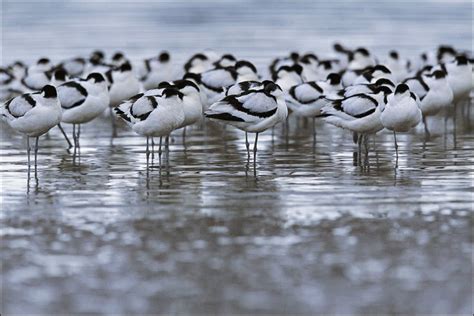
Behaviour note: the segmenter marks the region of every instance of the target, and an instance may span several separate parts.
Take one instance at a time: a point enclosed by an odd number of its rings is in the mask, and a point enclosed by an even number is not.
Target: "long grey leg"
[[[247,153],[248,158],[250,158],[250,145],[248,139],[248,132],[245,132],[245,141]]]
[[[147,135],[146,140],[146,161],[147,167],[148,169],[149,159],[149,154],[150,156],[149,147],[149,138]]]
[[[28,170],[28,177],[30,173],[30,147],[29,136],[27,136],[27,154]]]
[[[61,132],[65,138],[69,146],[68,149],[72,148],[73,146],[67,135],[62,127],[60,123],[57,125]]]
[[[35,142],[35,149],[34,156],[35,160],[34,164],[35,168],[35,178],[37,178],[37,157],[39,145],[39,136],[37,136]]]
[[[80,136],[81,128],[81,124],[78,124],[77,139],[77,145],[79,149],[80,147]]]
[[[257,132],[255,137],[254,150],[253,148],[254,154],[254,174],[256,177],[256,163],[257,149],[258,135],[259,133]]]

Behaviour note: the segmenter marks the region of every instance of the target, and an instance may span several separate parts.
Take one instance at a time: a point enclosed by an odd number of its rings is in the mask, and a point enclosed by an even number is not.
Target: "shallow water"
[[[472,311],[472,210],[474,138],[470,121],[459,110],[455,137],[450,119],[446,136],[440,135],[425,143],[422,132],[398,135],[400,155],[397,169],[391,133],[378,133],[366,163],[359,164],[350,133],[320,123],[317,127],[317,140],[314,148],[310,123],[291,118],[288,127],[280,126],[259,136],[256,176],[251,158],[248,162],[243,133],[208,122],[188,130],[184,144],[179,131],[173,135],[169,154],[146,170],[145,140],[122,126],[114,139],[106,116],[82,127],[80,155],[73,156],[56,128],[40,140],[38,175],[27,186],[25,141],[2,123],[0,133],[2,276],[2,311],[6,313],[51,314],[79,313],[270,314],[352,314],[383,313],[466,314]],[[472,17],[471,2],[427,1],[392,3],[339,1],[333,2],[263,3],[242,5],[229,1],[189,5],[184,2],[119,2],[112,7],[104,2],[53,1],[46,5],[31,1],[3,1],[3,54],[5,62],[17,58],[34,59],[43,53],[58,58],[88,51],[100,45],[111,51],[120,47],[136,57],[152,54],[161,44],[182,59],[196,48],[217,47],[256,61],[261,68],[275,55],[295,49],[326,49],[335,38],[356,45],[365,43],[383,53],[396,41],[407,54],[448,41],[468,49],[472,40],[468,22]],[[378,25],[374,35],[352,29],[350,23],[361,26]],[[23,20],[37,8],[43,13],[32,27]],[[275,23],[285,30],[279,33],[268,28]],[[98,24],[107,32],[87,32]],[[237,33],[226,20],[243,26]],[[349,13],[359,7],[362,20]],[[155,8],[156,16],[145,8]],[[101,12],[103,19],[92,19]],[[60,12],[53,21],[47,19]],[[70,24],[56,27],[67,20]],[[322,41],[306,41],[315,37]]]

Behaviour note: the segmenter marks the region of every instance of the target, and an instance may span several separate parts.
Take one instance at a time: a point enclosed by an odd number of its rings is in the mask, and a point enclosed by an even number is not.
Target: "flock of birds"
[[[37,163],[38,138],[57,125],[72,148],[80,148],[80,130],[82,125],[110,111],[113,127],[117,117],[125,121],[133,131],[147,138],[146,156],[154,155],[154,138],[159,137],[159,153],[160,157],[163,136],[167,146],[170,133],[202,121],[203,117],[233,126],[245,132],[247,153],[250,159],[250,146],[247,133],[255,133],[253,152],[255,165],[259,133],[286,121],[289,114],[323,121],[352,132],[360,150],[363,141],[367,147],[367,138],[385,128],[393,132],[396,152],[398,158],[396,133],[408,131],[422,122],[427,138],[430,134],[427,117],[442,114],[447,118],[469,99],[473,86],[473,53],[458,50],[450,46],[441,46],[412,60],[402,58],[397,51],[392,51],[383,59],[378,59],[366,48],[349,49],[336,42],[331,58],[323,59],[312,53],[301,54],[294,52],[286,56],[274,59],[270,65],[268,79],[264,81],[254,64],[246,60],[240,60],[230,54],[219,55],[212,50],[194,54],[183,66],[184,74],[178,80],[169,52],[164,52],[133,65],[123,53],[117,52],[109,60],[102,51],[95,51],[87,58],[73,58],[54,64],[47,58],[41,58],[34,64],[28,66],[19,60],[0,70],[0,115],[11,128],[27,136],[28,172],[30,171],[30,136],[35,138],[35,172]],[[72,144],[60,123],[72,124]]]

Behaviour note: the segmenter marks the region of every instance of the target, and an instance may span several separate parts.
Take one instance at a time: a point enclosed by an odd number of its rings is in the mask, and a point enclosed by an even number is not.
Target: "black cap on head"
[[[326,80],[329,80],[330,84],[333,85],[337,85],[341,83],[341,76],[339,74],[335,73],[331,73],[327,76]]]
[[[360,47],[356,49],[355,52],[357,52],[367,57],[371,54],[369,52],[366,48],[362,47]]]
[[[178,90],[174,88],[170,87],[169,88],[165,88],[162,93],[162,96],[166,98],[170,98],[176,96],[182,99],[183,98],[183,94]]]
[[[194,55],[185,63],[184,68],[184,69],[187,73],[190,70],[193,65],[195,60],[199,60],[203,61],[208,60],[208,57],[205,55],[201,53],[198,53]]]
[[[96,50],[91,53],[91,57],[94,58],[103,59],[105,56],[104,52],[100,50]]]
[[[318,61],[318,57],[315,54],[311,53],[307,53],[301,57],[299,61],[304,64],[310,64],[312,60],[313,61],[317,62]]]
[[[292,70],[296,72],[300,75],[302,74],[303,68],[302,66],[298,64],[294,64],[291,68]]]
[[[187,86],[190,86],[194,88],[198,91],[200,91],[200,90],[196,84],[191,81],[182,79],[178,80],[173,81],[173,83],[178,89],[182,89]]]
[[[174,86],[169,82],[165,81],[163,81],[159,83],[157,87],[158,89],[162,89]]]
[[[182,79],[187,80],[193,80],[197,82],[198,84],[201,83],[201,76],[200,74],[192,73],[185,73]]]
[[[242,67],[248,67],[255,73],[257,73],[257,69],[256,68],[252,63],[246,60],[239,60],[235,65],[234,67],[237,69],[241,68]]]
[[[394,87],[394,83],[388,79],[384,78],[379,78],[381,79],[376,80],[375,85],[381,86],[382,85],[388,85]]]
[[[336,43],[333,44],[333,49],[337,52],[345,52],[347,51],[341,44],[336,42]]]
[[[226,59],[229,60],[234,61],[237,59],[231,54],[225,54],[221,56],[220,60]]]
[[[45,99],[46,98],[56,98],[57,96],[57,92],[55,87],[51,85],[45,85],[42,90]]]
[[[320,61],[318,65],[323,67],[325,70],[329,70],[332,69],[332,64],[330,60],[322,60],[324,61]]]
[[[376,71],[380,71],[384,73],[390,74],[391,72],[386,66],[382,65],[378,64],[380,65],[376,65],[372,70],[372,73]]]
[[[271,82],[267,82],[264,86],[264,91],[269,94],[278,89],[282,90],[281,89],[278,85],[273,82],[269,81]]]
[[[61,67],[54,72],[54,77],[56,80],[65,81],[66,79],[67,73],[65,69]]]
[[[47,58],[43,58],[45,57],[41,58],[37,61],[37,64],[47,64],[51,61]]]
[[[24,68],[26,67],[24,63],[21,61],[18,60],[16,61],[12,64],[12,66],[16,66]]]
[[[112,56],[112,60],[115,61],[117,61],[123,58],[124,56],[125,55],[121,52],[117,52]]]
[[[196,53],[196,54],[192,56],[189,60],[190,61],[197,60],[195,59],[203,60],[207,60],[208,58],[207,56],[201,53]]]
[[[130,71],[132,70],[132,66],[131,66],[130,62],[127,61],[121,65],[119,69],[121,73],[122,72]]]
[[[456,59],[457,65],[466,65],[468,64],[468,60],[465,55],[460,55],[456,57]]]
[[[445,78],[446,76],[446,72],[442,70],[437,70],[432,73],[432,76],[437,79]]]
[[[388,88],[390,87],[383,86],[379,86],[375,88],[373,92],[376,94],[382,92],[387,95],[388,94],[392,93],[392,89]]]
[[[159,61],[163,63],[166,62],[168,62],[170,59],[170,55],[167,51],[163,51],[163,53],[162,51],[158,57]]]
[[[95,83],[101,82],[105,81],[105,80],[102,74],[100,73],[95,72],[90,74],[89,74],[87,78],[86,79],[86,80],[90,80],[93,79]]]
[[[299,53],[297,52],[291,52],[290,55],[290,59],[291,59],[296,62],[297,60],[298,62],[299,57]]]
[[[406,92],[410,90],[409,89],[408,85],[407,85],[403,83],[401,84],[400,84],[396,87],[395,94],[401,94]]]
[[[390,57],[397,60],[399,59],[399,55],[397,51],[393,50],[389,52]]]

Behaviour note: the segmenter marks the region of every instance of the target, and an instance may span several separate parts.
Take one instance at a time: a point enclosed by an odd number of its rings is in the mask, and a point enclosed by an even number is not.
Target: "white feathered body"
[[[383,108],[383,110],[380,115],[380,119],[384,127],[392,131],[399,132],[406,132],[417,125],[418,125],[422,117],[422,113],[416,100],[410,96],[410,92],[400,95],[392,94],[387,97],[387,104]]]

